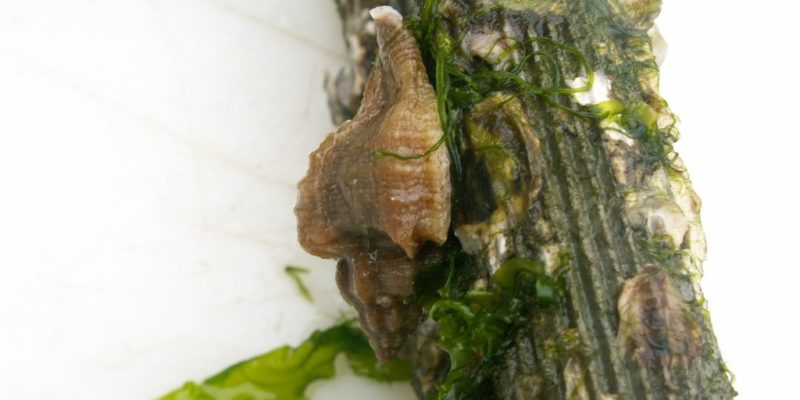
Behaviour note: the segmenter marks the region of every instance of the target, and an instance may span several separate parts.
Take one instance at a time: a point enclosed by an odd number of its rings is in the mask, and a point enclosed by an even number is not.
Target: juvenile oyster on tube
[[[362,326],[368,334],[379,358],[386,360],[395,356],[405,338],[419,322],[422,309],[397,312],[397,307],[420,307],[413,304],[403,304],[402,298],[411,294],[412,282],[392,282],[400,280],[413,280],[415,275],[399,271],[416,271],[417,254],[427,241],[439,246],[446,240],[450,219],[450,198],[451,192],[448,154],[443,146],[425,155],[444,134],[437,113],[436,96],[427,76],[416,41],[403,24],[403,17],[392,7],[373,8],[370,13],[375,23],[380,52],[376,66],[369,76],[360,108],[353,119],[345,122],[325,139],[317,150],[310,155],[310,166],[306,176],[299,184],[299,197],[295,210],[298,220],[299,241],[307,252],[324,258],[341,259],[337,280],[344,297],[357,308]],[[369,299],[361,298],[353,288],[363,284],[360,276],[342,276],[360,270],[348,266],[372,263],[371,271],[385,277],[371,279],[386,282],[384,286],[405,289],[387,294],[372,293]],[[367,318],[381,308],[392,310],[395,316],[407,316],[411,319],[398,322],[396,318]]]

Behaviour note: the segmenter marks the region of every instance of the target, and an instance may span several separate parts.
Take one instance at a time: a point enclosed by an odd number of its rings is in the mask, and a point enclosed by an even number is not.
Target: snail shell
[[[376,24],[380,49],[379,64],[370,75],[360,109],[352,121],[348,121],[327,137],[317,150],[311,154],[308,174],[299,184],[300,194],[296,209],[300,243],[309,253],[326,258],[338,258],[394,243],[402,249],[412,259],[423,242],[430,241],[441,244],[446,240],[450,217],[450,190],[449,161],[444,145],[423,158],[403,160],[388,156],[378,157],[375,152],[389,152],[408,157],[421,154],[433,146],[443,134],[437,112],[436,97],[428,79],[415,39],[402,25],[402,17],[390,7],[378,7],[371,12]]]
[[[339,258],[337,281],[343,295],[358,311],[361,324],[379,358],[384,361],[394,357],[407,337],[420,322],[423,309],[417,304],[406,304],[403,300],[412,293],[415,276],[421,261],[417,254],[427,241],[439,246],[446,240],[450,222],[450,194],[449,158],[443,145],[423,157],[412,157],[425,153],[439,141],[443,133],[438,115],[435,92],[429,82],[415,38],[404,28],[402,16],[390,7],[378,7],[370,11],[375,23],[380,51],[377,64],[368,79],[360,108],[353,120],[344,123],[311,154],[309,172],[299,184],[299,196],[296,208],[300,244],[310,253],[325,258]],[[400,157],[375,155],[391,153]]]
[[[415,259],[408,259],[399,247],[362,252],[340,259],[337,265],[336,281],[342,295],[357,311],[362,329],[367,333],[371,346],[379,359],[384,362],[396,357],[406,340],[423,320],[423,310],[419,303],[409,300],[414,290],[415,277],[422,268],[441,263],[441,251],[434,246],[425,246]]]

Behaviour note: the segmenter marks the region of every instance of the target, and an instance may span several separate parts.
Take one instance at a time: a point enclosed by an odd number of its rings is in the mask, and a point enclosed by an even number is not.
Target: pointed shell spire
[[[344,123],[311,154],[309,171],[299,185],[300,192],[296,209],[300,244],[310,253],[321,257],[340,259],[337,270],[337,284],[343,296],[358,312],[361,324],[380,360],[385,361],[395,358],[408,337],[421,322],[423,314],[421,304],[406,301],[412,293],[417,272],[422,268],[435,262],[441,251],[437,246],[446,241],[450,222],[450,199],[451,191],[448,156],[444,145],[425,155],[442,137],[443,133],[437,110],[436,96],[430,83],[415,39],[404,27],[402,16],[392,8],[383,6],[370,11],[376,26],[380,51],[377,64],[368,79],[360,108],[353,120]]]
[[[398,246],[412,259],[425,241],[442,244],[446,238],[450,220],[450,193],[449,160],[443,145],[427,156],[414,159],[400,159],[390,156],[378,156],[375,152],[392,153],[406,157],[422,154],[436,144],[443,134],[437,111],[436,96],[427,76],[416,41],[408,30],[403,27],[402,18],[393,8],[384,6],[373,9],[371,13],[375,21],[380,49],[378,64],[369,77],[360,109],[352,121],[347,121],[328,137],[310,157],[310,167],[306,177],[299,184],[300,193],[296,209],[300,244],[310,253],[325,258],[339,258],[371,249],[394,245]]]

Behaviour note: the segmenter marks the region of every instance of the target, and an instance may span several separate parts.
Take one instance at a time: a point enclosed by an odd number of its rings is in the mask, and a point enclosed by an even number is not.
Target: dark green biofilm
[[[412,383],[421,399],[730,399],[736,396],[715,339],[700,285],[706,243],[700,221],[700,203],[674,145],[678,138],[676,119],[658,93],[658,62],[664,45],[654,23],[662,4],[656,0],[361,0],[337,0],[352,65],[326,80],[333,120],[343,125],[313,154],[297,207],[301,242],[311,253],[340,260],[336,278],[345,299],[355,307],[362,328],[381,361],[409,360]],[[233,398],[223,382],[232,382],[243,392],[266,387],[275,397],[235,397],[300,399],[310,377],[329,377],[328,364],[280,355],[309,375],[274,387],[286,371],[273,359],[263,367],[251,361],[236,367],[199,385],[189,384],[167,398]],[[349,341],[330,340],[325,354],[335,354],[338,344],[349,357]],[[334,328],[360,338],[350,325]],[[267,354],[302,352],[305,344],[296,350],[286,348]]]

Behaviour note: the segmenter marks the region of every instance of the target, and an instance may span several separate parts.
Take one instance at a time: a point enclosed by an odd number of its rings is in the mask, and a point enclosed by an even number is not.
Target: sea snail
[[[406,304],[403,300],[411,294],[416,271],[436,258],[436,248],[446,241],[450,220],[450,201],[451,191],[448,155],[443,145],[422,158],[406,158],[425,153],[435,145],[443,134],[437,111],[436,95],[430,83],[415,39],[403,25],[403,17],[389,6],[373,8],[370,13],[375,23],[380,52],[377,64],[369,76],[360,108],[353,119],[345,122],[310,155],[310,165],[307,175],[299,184],[299,197],[295,210],[300,244],[310,253],[325,258],[340,259],[337,269],[337,283],[343,295],[358,311],[360,322],[379,358],[384,361],[396,356],[405,339],[422,319],[422,311],[418,304]],[[405,157],[381,156],[389,153]]]

